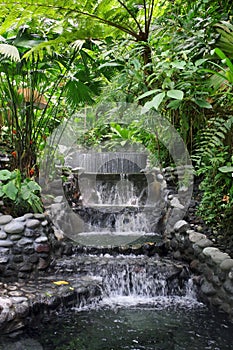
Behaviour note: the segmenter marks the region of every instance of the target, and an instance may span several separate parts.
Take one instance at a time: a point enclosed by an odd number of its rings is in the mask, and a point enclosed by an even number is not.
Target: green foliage
[[[54,35],[53,31],[46,36],[42,34],[42,29],[36,34],[26,25],[19,32],[7,39],[9,33],[5,33],[5,41],[12,44],[2,44],[2,51],[0,45],[0,65],[2,72],[0,76],[0,91],[2,98],[0,105],[0,132],[5,142],[11,145],[14,156],[12,160],[12,168],[19,168],[26,176],[30,176],[30,172],[32,168],[36,169],[37,155],[43,148],[47,137],[59,124],[64,118],[68,117],[78,106],[94,103],[93,96],[99,93],[100,84],[89,67],[89,62],[94,60],[89,53],[97,54],[89,46],[84,43],[78,52],[77,47],[70,52],[63,47],[63,53],[52,52],[37,56],[34,52],[27,60],[24,55]],[[20,61],[16,60],[15,51],[20,55]],[[96,50],[96,44],[91,46]]]
[[[225,119],[221,117],[216,116],[207,121],[205,128],[202,129],[197,136],[197,141],[195,147],[195,151],[192,157],[199,169],[198,171],[200,175],[206,172],[205,165],[208,165],[210,161],[212,166],[215,159],[216,153],[222,148],[224,147],[224,142],[233,125],[233,116],[229,116],[229,117]],[[224,162],[223,158],[217,158],[216,162],[215,170],[219,165],[220,159]],[[227,156],[228,152],[224,151],[224,156]]]
[[[41,188],[36,182],[27,178],[23,180],[21,174],[19,170],[15,170],[11,172],[7,170],[0,170],[0,199],[2,200],[2,204],[0,206],[0,210],[11,214],[14,216],[19,216],[27,212],[33,211],[34,212],[43,212],[43,206],[40,197],[40,192]]]
[[[201,201],[198,212],[206,222],[219,228],[228,224],[232,224],[233,196],[233,180],[232,173],[233,169],[232,164],[233,159],[231,154],[232,150],[229,146],[225,146],[224,143],[233,124],[233,117],[231,116],[226,120],[219,117],[210,119],[206,127],[199,136],[198,144],[196,144],[196,152],[193,156],[197,169],[196,173],[203,178],[200,188],[203,192]]]
[[[216,152],[215,157],[211,158],[208,165],[201,167],[199,173],[203,173],[205,175],[200,187],[203,193],[201,202],[198,211],[199,215],[206,221],[206,223],[217,228],[224,228],[227,230],[233,223],[232,210],[233,212],[233,179],[231,171],[225,173],[221,170],[226,168],[226,166],[219,167],[220,165],[229,163],[228,158],[228,152],[223,149],[220,153],[217,149]],[[230,171],[233,167],[227,167]]]

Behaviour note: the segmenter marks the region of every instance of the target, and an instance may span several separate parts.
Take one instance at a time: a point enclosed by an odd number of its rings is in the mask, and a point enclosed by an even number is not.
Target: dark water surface
[[[68,312],[37,329],[31,330],[20,340],[15,340],[1,345],[0,350],[43,350],[121,350],[125,349],[134,350],[224,350],[229,350],[233,349],[233,324],[228,320],[224,314],[216,313],[211,312],[204,307],[187,308],[182,306],[175,306],[167,308],[159,309],[149,306],[137,306],[124,308],[120,307],[98,309],[75,312]]]

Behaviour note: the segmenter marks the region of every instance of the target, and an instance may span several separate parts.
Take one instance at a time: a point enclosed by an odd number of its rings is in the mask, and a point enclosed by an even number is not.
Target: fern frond
[[[19,62],[21,60],[20,57],[18,49],[15,46],[7,44],[0,44],[0,53],[6,58],[8,58],[12,60],[12,61]]]
[[[201,130],[200,135],[200,139],[196,142],[195,146],[195,150],[192,158],[196,163],[198,165],[202,165],[204,160],[208,162],[208,158],[210,160],[215,156],[217,151],[219,147],[224,146],[224,142],[228,133],[231,129],[233,125],[233,116],[229,116],[227,119],[216,117],[209,119],[208,124],[205,129]]]

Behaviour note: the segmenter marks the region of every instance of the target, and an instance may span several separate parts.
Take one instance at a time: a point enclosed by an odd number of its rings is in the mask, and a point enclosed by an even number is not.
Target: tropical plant
[[[21,173],[18,169],[11,172],[11,171],[5,169],[0,171],[0,200],[1,198],[0,207],[0,211],[6,213],[11,214],[14,216],[19,216],[27,212],[33,211],[34,212],[43,212],[43,206],[40,197],[40,191],[41,189],[37,182],[30,179],[22,179]]]
[[[88,103],[93,103],[92,97],[98,92],[99,86],[99,82],[95,80],[88,68],[88,54],[80,49],[75,48],[70,52],[64,49],[63,53],[50,52],[50,54],[39,56],[33,54],[28,57],[29,51],[41,45],[46,39],[42,35],[31,33],[27,26],[20,30],[18,34],[10,38],[1,38],[4,44],[0,44],[0,64],[2,71],[0,77],[0,91],[2,99],[0,105],[0,131],[5,142],[10,144],[12,149],[12,168],[17,168],[28,177],[37,172],[37,158],[38,152],[42,149],[47,137],[59,124],[61,120],[72,114],[76,107]],[[5,33],[6,37],[10,33]]]

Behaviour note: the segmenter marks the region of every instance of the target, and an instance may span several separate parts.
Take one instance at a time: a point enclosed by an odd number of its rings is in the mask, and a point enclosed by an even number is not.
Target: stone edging
[[[218,308],[231,316],[233,315],[233,259],[227,254],[214,247],[214,243],[203,234],[189,229],[187,230],[187,224],[183,219],[177,223],[174,231],[169,239],[170,243],[169,243],[173,258],[180,260],[184,260],[189,262],[191,270],[197,275],[196,282],[199,288],[199,297],[207,304]]]

